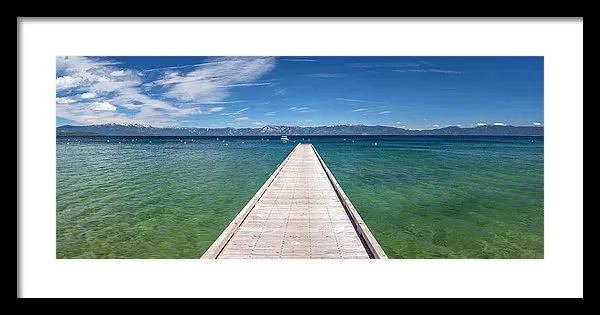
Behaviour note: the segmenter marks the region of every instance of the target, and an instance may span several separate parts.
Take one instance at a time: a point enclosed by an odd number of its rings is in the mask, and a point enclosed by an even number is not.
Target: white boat
[[[287,136],[286,136],[281,136],[280,140],[284,142],[290,141],[289,140]]]

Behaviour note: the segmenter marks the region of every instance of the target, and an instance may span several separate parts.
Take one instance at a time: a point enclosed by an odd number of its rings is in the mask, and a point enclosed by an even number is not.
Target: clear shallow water
[[[543,137],[404,137],[400,136],[348,137],[310,137],[312,142],[390,258],[543,258]],[[57,258],[199,258],[293,148],[303,137],[290,137],[290,143],[279,142],[278,137],[264,138],[221,137],[215,138],[97,137],[58,137],[57,145]]]

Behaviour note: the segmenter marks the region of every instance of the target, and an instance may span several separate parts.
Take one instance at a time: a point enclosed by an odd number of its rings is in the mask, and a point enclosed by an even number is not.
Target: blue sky
[[[266,125],[288,125],[311,126],[346,124],[383,125],[414,129],[429,129],[451,126],[471,127],[480,124],[500,124],[529,126],[543,124],[543,57],[80,57],[57,57],[56,89],[57,125],[72,124],[135,123],[155,126],[208,127],[260,127]]]

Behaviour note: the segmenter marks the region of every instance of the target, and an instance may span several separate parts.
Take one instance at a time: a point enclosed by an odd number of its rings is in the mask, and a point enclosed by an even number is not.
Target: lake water
[[[57,240],[57,258],[199,258],[268,178],[298,142],[312,142],[372,232],[390,258],[543,258],[543,161],[544,137],[437,137],[393,136],[291,137],[288,143],[281,142],[278,137],[156,137],[57,137]]]

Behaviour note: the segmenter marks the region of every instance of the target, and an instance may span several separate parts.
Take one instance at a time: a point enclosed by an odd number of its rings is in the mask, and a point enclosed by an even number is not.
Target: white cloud
[[[59,104],[69,104],[77,102],[77,100],[69,98],[70,97],[57,97],[56,99],[56,103]]]
[[[91,92],[87,92],[82,94],[81,93],[80,98],[85,99],[91,99],[96,97],[97,95],[97,93]]]
[[[92,110],[97,111],[116,111],[117,107],[113,105],[108,102],[93,102],[91,105]]]
[[[276,114],[276,112],[268,112],[264,114],[267,116],[271,116]]]
[[[435,127],[439,127],[439,125],[438,124],[434,124],[431,126]]]
[[[249,119],[248,117],[242,116],[241,117],[237,117],[236,120],[239,121],[244,121]]]
[[[362,108],[358,109],[352,110],[352,112],[360,112],[367,111],[370,109],[366,108]]]
[[[538,122],[533,122],[533,125],[538,126],[542,126],[542,123]]]
[[[58,57],[56,61],[57,67],[57,74],[62,72],[63,76],[57,78],[56,87],[60,90],[85,87],[90,92],[112,92],[124,87],[132,87],[141,84],[141,80],[139,74],[135,71],[123,69],[124,70],[118,70],[114,68],[115,62],[84,57],[71,56],[69,57]]]
[[[383,111],[378,114],[389,114],[393,112],[390,111]]]
[[[488,124],[486,123],[479,122],[478,124],[477,122],[477,126],[485,126]]]
[[[56,78],[56,87],[57,91],[75,88],[80,86],[83,83],[83,79],[80,77],[71,77],[70,75],[66,75],[66,76]]]
[[[259,126],[263,125],[263,122],[255,122],[252,124]]]
[[[506,126],[506,124],[502,122],[495,122],[494,125],[497,126]]]
[[[57,103],[57,116],[65,118],[86,124],[92,124],[112,122],[119,123],[140,123],[161,126],[174,121],[170,113],[177,113],[177,108],[159,100],[150,97],[141,93],[141,74],[136,71],[125,69],[117,69],[113,66],[117,63],[105,59],[71,56],[67,57],[57,57],[56,62],[57,80],[56,85],[57,91],[77,88],[78,92],[84,93],[70,96],[86,100],[94,94],[108,92],[109,97],[102,102],[84,103],[79,106],[63,106]],[[117,111],[115,103],[135,111],[127,113]],[[163,112],[158,112],[159,107]]]
[[[287,92],[287,88],[280,88],[282,89],[277,89],[275,92],[276,95],[285,95]]]
[[[69,56],[56,58],[56,91],[75,90],[62,98],[57,98],[57,116],[85,124],[92,124],[113,122],[120,123],[135,123],[165,126],[176,124],[179,118],[192,115],[216,113],[225,110],[219,104],[240,103],[244,100],[227,100],[230,88],[261,86],[270,86],[271,82],[255,82],[261,76],[274,67],[275,59],[270,57],[235,57],[213,58],[202,64],[166,68],[177,68],[194,67],[191,72],[185,73],[186,69],[157,73],[160,79],[150,82],[144,82],[147,70],[127,69],[113,61],[103,58]],[[147,94],[158,86],[167,92],[159,96]],[[164,100],[160,96],[168,96],[176,100]],[[119,111],[118,107],[125,107],[129,111]],[[246,109],[235,113],[235,118]],[[103,99],[95,99],[101,95]],[[216,106],[203,107],[212,104]]]
[[[272,83],[255,83],[253,82],[274,68],[275,64],[275,59],[271,57],[225,57],[221,58],[213,58],[208,61],[205,66],[200,67],[186,74],[171,73],[165,77],[153,83],[163,86],[169,90],[163,95],[185,102],[213,102],[225,100],[229,95],[228,88],[242,86],[270,85]]]

